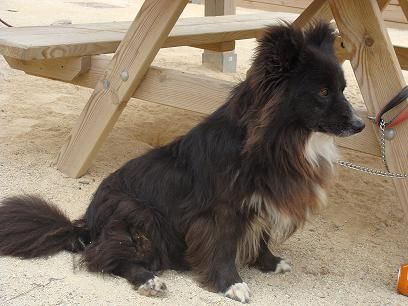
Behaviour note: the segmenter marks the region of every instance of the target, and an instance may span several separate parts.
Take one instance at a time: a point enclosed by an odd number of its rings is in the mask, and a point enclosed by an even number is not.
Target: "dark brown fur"
[[[360,131],[364,126],[356,116],[343,94],[345,83],[342,70],[335,57],[333,49],[334,34],[328,25],[320,24],[304,33],[287,24],[269,28],[260,43],[252,66],[245,80],[237,85],[224,105],[185,135],[167,145],[153,150],[129,162],[105,179],[98,188],[83,218],[72,223],[57,209],[37,197],[17,197],[4,200],[0,208],[0,254],[29,258],[51,254],[64,249],[72,251],[83,250],[83,259],[90,271],[111,273],[124,277],[134,285],[147,284],[154,278],[155,271],[166,269],[192,269],[206,285],[244,303],[249,299],[233,293],[236,288],[248,294],[236,267],[236,263],[256,266],[263,271],[276,271],[282,259],[270,253],[271,242],[283,242],[318,209],[324,200],[324,192],[332,174],[332,164],[335,159],[330,142],[314,143],[317,133],[346,136]]]

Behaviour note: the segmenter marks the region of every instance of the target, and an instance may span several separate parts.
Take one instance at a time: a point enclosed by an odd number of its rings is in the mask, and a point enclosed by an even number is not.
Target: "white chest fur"
[[[316,166],[319,164],[319,160],[323,159],[330,163],[331,165],[338,160],[338,153],[337,148],[334,141],[334,137],[323,133],[316,132],[311,135],[306,144],[305,149],[305,157],[307,161]]]
[[[278,210],[275,205],[258,193],[254,193],[249,198],[244,200],[241,208],[253,210],[257,214],[248,225],[242,238],[238,245],[237,262],[241,264],[246,264],[254,261],[257,257],[261,242],[263,239],[275,242],[281,242],[288,238],[296,229],[299,225],[294,219]],[[332,166],[337,161],[338,157],[337,149],[334,141],[334,137],[321,133],[313,133],[306,144],[305,151],[305,159],[314,166],[318,167],[320,162],[324,160]],[[312,191],[318,199],[319,205],[325,205],[327,198],[325,191],[317,182]]]
[[[333,171],[334,164],[339,158],[338,151],[334,141],[334,137],[326,134],[316,132],[311,135],[305,147],[305,157],[308,162],[314,166],[318,167],[322,159],[328,162]],[[314,192],[318,199],[321,206],[325,206],[327,202],[327,196],[326,192],[319,184],[315,184],[314,188]]]

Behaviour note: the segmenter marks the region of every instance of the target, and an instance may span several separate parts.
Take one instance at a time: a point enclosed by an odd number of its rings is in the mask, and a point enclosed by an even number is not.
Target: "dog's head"
[[[275,89],[279,88],[284,91],[284,103],[280,103],[281,112],[286,120],[299,125],[312,131],[322,132],[338,136],[347,136],[363,131],[364,123],[358,116],[343,94],[346,84],[343,71],[335,56],[334,47],[335,34],[329,25],[324,23],[319,24],[303,32],[290,25],[273,26],[268,29],[260,42],[254,62],[253,69],[258,80],[262,79],[263,88]]]

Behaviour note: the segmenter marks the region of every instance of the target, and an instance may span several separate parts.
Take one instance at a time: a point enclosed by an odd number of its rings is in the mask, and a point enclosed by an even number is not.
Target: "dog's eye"
[[[328,96],[328,92],[329,93],[327,88],[321,88],[319,92],[319,95],[323,97],[324,97]]]

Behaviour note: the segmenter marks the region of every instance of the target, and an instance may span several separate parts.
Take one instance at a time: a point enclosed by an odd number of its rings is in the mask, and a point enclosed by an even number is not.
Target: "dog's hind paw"
[[[244,282],[241,283],[237,283],[233,285],[230,286],[227,290],[224,295],[227,297],[240,302],[243,303],[249,303],[251,293],[250,292],[248,285]]]
[[[150,279],[147,281],[137,289],[138,293],[145,296],[160,297],[164,296],[167,292],[167,288],[166,284],[162,281],[161,281],[159,277],[155,276],[153,277],[155,278]]]
[[[282,273],[290,272],[292,268],[291,267],[286,261],[282,259],[276,266],[274,273]]]

